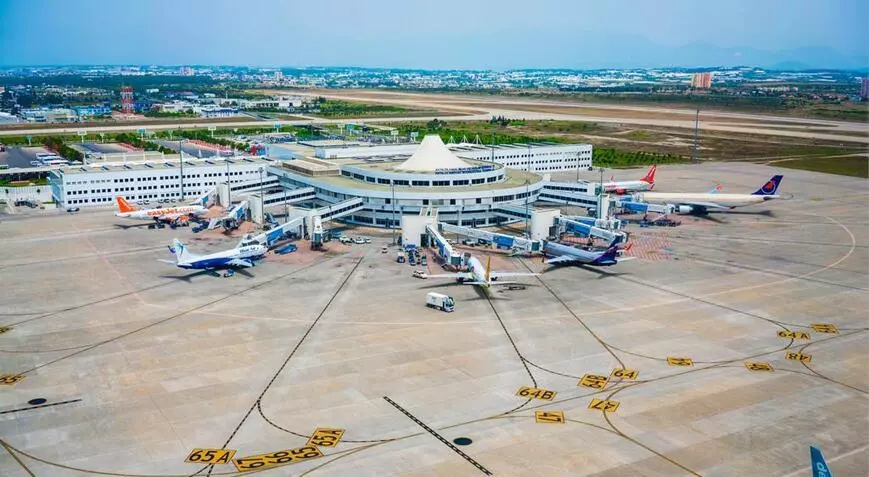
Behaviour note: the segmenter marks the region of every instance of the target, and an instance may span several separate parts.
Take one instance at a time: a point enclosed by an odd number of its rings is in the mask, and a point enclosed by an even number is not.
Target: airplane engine
[[[680,214],[690,214],[694,212],[694,208],[690,206],[684,205],[680,205],[676,207],[676,212]]]

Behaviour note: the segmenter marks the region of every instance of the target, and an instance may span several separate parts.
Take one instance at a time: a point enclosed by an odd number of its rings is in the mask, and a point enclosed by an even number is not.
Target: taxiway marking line
[[[39,405],[22,408],[14,409],[0,412],[0,415],[5,414],[12,413],[34,409],[49,407],[66,404],[78,402],[83,401],[80,399],[73,399],[75,400],[70,400],[54,403],[50,403]]]
[[[7,445],[5,441],[0,440],[0,444],[21,467],[26,471],[28,475],[32,477],[36,477],[34,473],[21,461],[18,457]]]
[[[418,419],[398,404],[386,396],[382,398],[401,412],[422,428],[432,435],[449,448],[458,454],[486,475],[493,475],[490,471],[480,464],[475,460],[460,450],[434,430]]]

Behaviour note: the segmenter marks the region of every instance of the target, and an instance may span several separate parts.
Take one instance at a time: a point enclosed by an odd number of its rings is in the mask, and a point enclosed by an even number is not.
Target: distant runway
[[[213,125],[219,127],[256,127],[271,128],[273,124],[292,125],[358,122],[371,123],[398,122],[422,122],[437,119],[452,121],[463,120],[489,120],[493,115],[515,119],[575,121],[693,129],[695,111],[669,107],[620,105],[473,95],[417,93],[365,90],[311,90],[291,93],[351,101],[361,101],[419,109],[436,110],[447,113],[428,116],[398,116],[394,117],[286,120],[258,121],[247,119],[216,124],[197,121],[156,123],[145,126],[140,124],[85,127],[64,126],[55,128],[0,130],[0,136],[11,135],[73,133],[82,129],[92,133],[130,131],[144,128],[151,130],[206,128]],[[816,139],[846,143],[858,143],[869,144],[869,124],[864,123],[718,111],[711,110],[700,112],[700,128],[705,131],[719,131],[745,134]],[[267,90],[270,94],[279,94],[283,91]]]

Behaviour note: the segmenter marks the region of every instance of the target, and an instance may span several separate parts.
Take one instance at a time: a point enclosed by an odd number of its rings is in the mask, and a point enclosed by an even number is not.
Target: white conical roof
[[[426,135],[419,146],[411,157],[396,167],[396,169],[408,171],[417,171],[432,172],[438,169],[466,168],[472,166],[455,156],[444,144],[438,135]]]

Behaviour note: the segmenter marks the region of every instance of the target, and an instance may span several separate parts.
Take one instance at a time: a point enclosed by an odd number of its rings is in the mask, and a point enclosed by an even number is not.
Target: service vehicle
[[[412,274],[414,278],[426,279],[427,275],[425,271],[423,270],[414,270]]]
[[[439,309],[445,312],[450,312],[454,311],[454,301],[452,297],[445,295],[433,292],[429,292],[426,296],[426,306],[434,308]]]
[[[361,237],[356,237],[353,239],[353,243],[358,244],[364,244],[365,242],[365,240]]]

